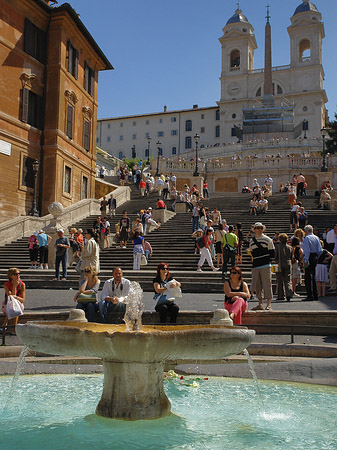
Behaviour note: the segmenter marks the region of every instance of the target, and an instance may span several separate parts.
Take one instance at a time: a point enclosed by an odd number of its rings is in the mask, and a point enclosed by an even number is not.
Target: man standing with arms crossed
[[[251,292],[256,292],[259,304],[251,310],[265,310],[263,302],[264,298],[267,299],[267,303],[266,310],[272,310],[271,303],[273,294],[272,289],[271,266],[271,259],[275,257],[275,248],[272,239],[265,235],[264,232],[266,228],[261,222],[257,222],[254,226],[255,237],[250,240],[249,247],[248,249],[252,257],[252,277]]]

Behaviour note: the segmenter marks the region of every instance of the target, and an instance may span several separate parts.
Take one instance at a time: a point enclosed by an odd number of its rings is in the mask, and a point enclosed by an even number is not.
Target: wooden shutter
[[[73,48],[69,40],[67,42],[67,51],[68,63],[68,67],[67,65],[68,72],[72,73],[72,68],[73,62],[72,64],[73,58]]]
[[[37,32],[38,37],[37,46],[37,58],[41,63],[45,63],[46,55],[46,40],[47,36],[46,32],[42,31],[43,30],[38,29],[38,34]]]
[[[88,93],[89,77],[89,67],[85,61],[84,66],[84,88]]]
[[[30,20],[26,18],[25,20],[24,39],[24,51],[30,55],[32,55],[33,51],[33,25],[30,21]]]
[[[90,151],[90,122],[85,120],[84,123],[84,139],[83,146],[86,151]]]
[[[66,128],[66,132],[67,136],[71,139],[73,139],[73,108],[71,105],[67,105],[67,117]]]
[[[22,113],[21,120],[26,123],[28,122],[29,101],[29,90],[25,88],[23,88],[22,91]]]
[[[74,64],[73,71],[72,73],[76,80],[77,78],[78,80],[78,70],[79,58],[79,54],[77,50],[73,48],[74,56]]]
[[[89,85],[90,91],[90,95],[94,97],[95,90],[94,92],[95,86],[95,71],[92,69],[89,70],[90,76],[90,87]]]

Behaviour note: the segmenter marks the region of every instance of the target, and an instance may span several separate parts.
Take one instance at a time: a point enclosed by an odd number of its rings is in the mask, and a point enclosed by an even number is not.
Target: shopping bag
[[[6,315],[8,319],[9,320],[15,317],[17,317],[23,314],[24,307],[23,303],[22,303],[14,297],[15,296],[10,295],[7,300]]]

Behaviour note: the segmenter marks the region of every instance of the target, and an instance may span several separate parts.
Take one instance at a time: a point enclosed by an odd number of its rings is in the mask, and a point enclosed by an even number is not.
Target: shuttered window
[[[22,107],[21,120],[26,123],[34,127],[41,129],[43,121],[43,98],[30,90],[23,87],[22,92]]]
[[[66,135],[71,139],[73,139],[73,114],[74,110],[73,106],[69,105],[67,105],[67,109],[66,126]]]
[[[82,184],[82,199],[86,199],[87,198],[88,190],[88,178],[84,176],[83,175]]]
[[[65,166],[64,173],[64,192],[68,193],[69,195],[71,192],[71,168],[67,166]]]
[[[89,66],[85,61],[84,68],[84,89],[92,96],[94,96],[94,89],[95,75],[95,71],[89,67]]]
[[[45,61],[46,53],[46,33],[34,25],[30,20],[26,18],[25,20],[24,41],[24,51],[42,63],[46,62]]]
[[[90,151],[90,130],[91,124],[90,122],[85,120],[84,123],[84,131],[83,146],[86,151]]]
[[[35,179],[34,176],[33,165],[34,159],[26,156],[24,156],[22,162],[22,185],[30,188],[34,188]]]
[[[73,46],[69,40],[68,39],[67,46],[67,51],[68,65],[67,63],[68,72],[72,74],[76,80],[77,78],[78,80],[78,68],[79,56],[78,52]]]

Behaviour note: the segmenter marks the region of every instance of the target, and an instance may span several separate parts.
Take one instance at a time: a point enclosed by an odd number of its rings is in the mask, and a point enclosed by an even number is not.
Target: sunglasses
[[[18,276],[21,274],[18,272],[17,272],[12,275]]]
[[[259,229],[263,230],[263,227],[257,227],[254,229]]]
[[[163,268],[159,270],[163,270],[168,271],[170,269],[166,268]]]
[[[87,273],[91,273],[91,271],[90,270],[86,270],[83,272]]]
[[[239,272],[237,271],[231,271],[230,274],[239,274]]]

